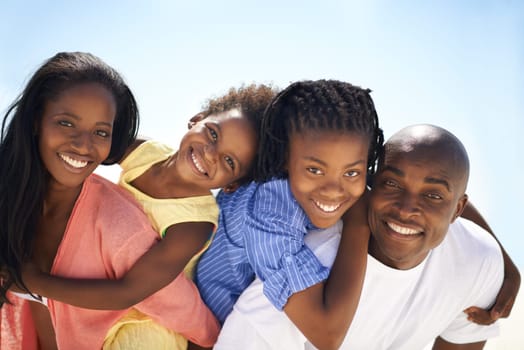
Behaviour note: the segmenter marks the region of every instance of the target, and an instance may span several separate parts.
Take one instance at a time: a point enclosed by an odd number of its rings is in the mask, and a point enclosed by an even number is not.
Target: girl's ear
[[[239,182],[235,181],[225,186],[223,189],[224,192],[230,194],[228,193],[233,193],[240,186]]]
[[[190,129],[197,123],[203,119],[205,119],[205,117],[203,113],[198,113],[198,114],[194,116],[189,120],[188,125],[188,129]]]

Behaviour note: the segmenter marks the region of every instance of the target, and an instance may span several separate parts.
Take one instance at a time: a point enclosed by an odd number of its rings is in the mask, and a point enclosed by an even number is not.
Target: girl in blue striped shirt
[[[332,80],[295,82],[278,94],[266,111],[263,122],[256,181],[240,188],[234,193],[219,193],[218,202],[221,209],[216,237],[198,265],[196,280],[205,301],[222,323],[241,293],[257,276],[264,282],[264,293],[277,309],[283,310],[308,339],[319,348],[334,348],[340,344],[350,324],[358,302],[364,275],[369,234],[363,202],[355,205],[366,190],[366,176],[374,172],[377,156],[382,146],[383,136],[369,91],[344,82]],[[342,218],[344,222],[344,231],[338,254],[330,272],[303,242],[308,229],[329,227]]]

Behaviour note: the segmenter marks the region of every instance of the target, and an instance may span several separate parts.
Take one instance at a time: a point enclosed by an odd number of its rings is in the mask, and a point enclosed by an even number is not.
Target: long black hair
[[[117,105],[117,109],[113,129],[110,154],[103,164],[113,164],[120,160],[126,149],[134,140],[138,131],[139,117],[137,105],[134,96],[119,73],[97,57],[89,53],[75,52],[61,52],[50,58],[41,65],[30,79],[23,91],[7,110],[2,122],[0,152],[0,266],[3,277],[0,289],[0,305],[7,301],[6,292],[12,283],[27,291],[21,277],[21,265],[30,257],[38,220],[42,212],[48,174],[41,160],[36,132],[42,117],[45,104],[49,101],[55,99],[66,89],[84,83],[99,83],[112,93]]]

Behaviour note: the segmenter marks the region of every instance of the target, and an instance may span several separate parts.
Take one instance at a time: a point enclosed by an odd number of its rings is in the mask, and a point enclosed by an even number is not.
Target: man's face
[[[446,154],[435,148],[414,148],[388,147],[386,151],[386,155],[375,178],[370,200],[369,221],[372,234],[369,251],[371,255],[388,266],[399,269],[409,269],[419,264],[426,257],[430,250],[439,245],[446,235],[449,225],[461,212],[467,200],[464,190],[467,176],[463,174],[446,158]]]

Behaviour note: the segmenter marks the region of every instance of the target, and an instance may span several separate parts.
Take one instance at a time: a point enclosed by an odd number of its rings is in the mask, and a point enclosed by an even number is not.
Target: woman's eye
[[[96,131],[96,135],[97,135],[104,138],[108,138],[110,135],[110,133],[104,130],[98,130]]]
[[[229,167],[233,170],[235,169],[235,164],[232,158],[228,156],[226,156],[225,159]]]
[[[320,169],[312,167],[308,167],[310,168],[305,169],[309,172],[316,175],[322,175],[322,171]]]
[[[357,177],[360,173],[360,172],[352,170],[353,171],[349,171],[344,174],[344,176],[349,177]]]
[[[67,127],[72,127],[73,125],[72,123],[65,120],[62,120],[58,121],[59,125]]]
[[[211,137],[214,143],[215,142],[216,142],[218,138],[218,135],[216,131],[210,127],[207,127],[209,131]]]

